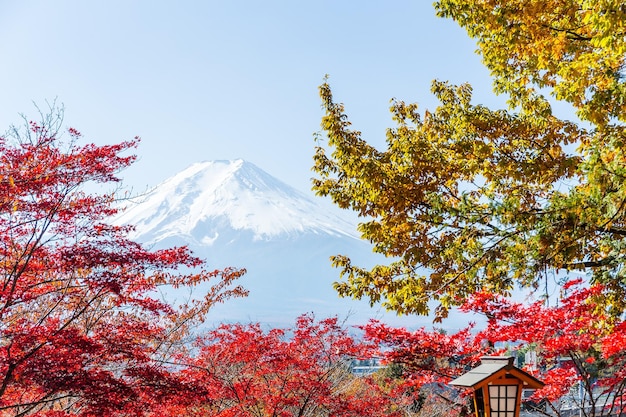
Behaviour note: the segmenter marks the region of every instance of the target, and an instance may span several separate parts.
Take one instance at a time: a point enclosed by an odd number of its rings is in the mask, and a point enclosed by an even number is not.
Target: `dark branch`
[[[558,28],[556,27],[545,24],[542,25],[542,26],[551,30],[558,32],[563,32],[567,34],[569,39],[573,40],[582,41],[589,41],[593,38],[586,36],[584,36],[578,33],[571,29]]]

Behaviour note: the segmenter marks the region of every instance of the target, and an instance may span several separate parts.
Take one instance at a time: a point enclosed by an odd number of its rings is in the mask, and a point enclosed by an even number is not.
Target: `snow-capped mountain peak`
[[[137,228],[134,238],[146,242],[157,242],[172,236],[182,237],[206,245],[218,239],[225,229],[252,234],[254,240],[269,240],[278,236],[307,233],[335,235],[358,238],[355,225],[333,214],[305,195],[268,174],[250,162],[239,159],[230,161],[208,161],[196,163],[158,185],[150,192],[138,199],[136,204],[131,203],[116,222],[134,224]]]

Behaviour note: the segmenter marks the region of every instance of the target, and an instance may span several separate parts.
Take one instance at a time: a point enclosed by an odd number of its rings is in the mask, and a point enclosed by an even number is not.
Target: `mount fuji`
[[[291,324],[297,315],[312,312],[319,318],[337,316],[351,323],[363,323],[372,318],[403,325],[416,325],[416,318],[398,317],[363,301],[340,298],[331,285],[339,279],[339,271],[330,266],[329,256],[339,254],[349,255],[358,265],[372,266],[377,260],[368,243],[360,240],[354,221],[344,217],[339,209],[324,207],[304,194],[268,174],[253,164],[240,159],[229,161],[207,161],[194,164],[158,185],[133,205],[128,207],[115,222],[136,225],[136,231],[130,238],[155,247],[186,245],[212,268],[237,267],[248,271],[238,282],[249,290],[249,297],[229,300],[213,308],[208,315],[209,323],[236,322],[259,322],[274,325]],[[190,296],[178,294],[174,297]]]
[[[220,234],[225,232],[234,240],[246,239],[272,241],[294,238],[304,234],[314,234],[359,239],[355,226],[324,209],[300,192],[271,176],[253,164],[240,159],[232,161],[209,161],[194,164],[157,186],[140,204],[125,213],[123,220],[137,226],[138,231],[134,237],[144,241],[157,242],[174,236],[183,237],[196,245],[211,246],[218,242],[223,245],[227,239]]]

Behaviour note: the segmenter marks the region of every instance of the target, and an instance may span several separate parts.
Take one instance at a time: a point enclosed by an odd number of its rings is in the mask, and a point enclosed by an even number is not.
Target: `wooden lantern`
[[[522,393],[522,389],[538,389],[544,387],[543,383],[526,372],[513,365],[514,357],[482,357],[480,365],[450,382],[450,385],[472,388],[474,392],[473,398],[476,417],[519,417]]]

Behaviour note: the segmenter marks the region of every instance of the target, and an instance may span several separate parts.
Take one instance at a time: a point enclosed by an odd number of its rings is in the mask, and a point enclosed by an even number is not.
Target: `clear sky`
[[[384,131],[392,124],[388,110],[390,98],[419,102],[422,109],[435,106],[429,90],[431,80],[436,78],[458,83],[469,81],[475,86],[475,102],[493,105],[504,101],[491,93],[491,82],[475,51],[475,43],[452,21],[437,18],[429,0],[377,0],[225,0],[219,1],[101,0],[0,0],[0,131],[19,121],[19,114],[35,115],[34,102],[44,109],[46,100],[65,104],[65,122],[84,133],[88,141],[104,144],[140,136],[139,161],[123,174],[125,183],[138,189],[153,186],[196,161],[243,158],[302,191],[309,192],[313,149],[313,133],[318,131],[322,114],[317,88],[328,73],[336,100],[344,103],[355,128],[362,131],[365,139],[380,147],[384,145]]]

